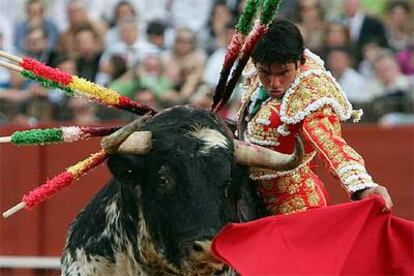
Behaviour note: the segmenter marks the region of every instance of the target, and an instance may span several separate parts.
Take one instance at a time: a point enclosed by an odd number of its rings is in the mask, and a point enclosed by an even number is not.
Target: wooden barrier
[[[110,178],[110,174],[105,166],[101,166],[75,183],[70,187],[59,192],[52,198],[29,212],[23,211],[7,219],[1,219],[0,226],[0,256],[57,256],[61,254],[69,225],[76,215],[94,195]],[[344,126],[344,137],[365,159],[368,170],[376,182],[386,185],[389,189],[395,204],[393,213],[401,217],[413,219],[414,215],[413,201],[414,190],[414,127],[403,127],[388,129],[367,125],[358,126]],[[2,212],[21,200],[22,195],[42,183],[47,179],[65,170],[69,166],[86,157],[91,153],[99,150],[99,138],[72,144],[58,144],[46,146],[18,147],[8,144],[0,145],[0,208]],[[325,182],[331,197],[331,205],[348,200],[337,181],[329,175],[321,162],[317,162],[318,166],[317,172]],[[18,129],[14,126],[1,126],[0,131],[0,136],[9,135]]]

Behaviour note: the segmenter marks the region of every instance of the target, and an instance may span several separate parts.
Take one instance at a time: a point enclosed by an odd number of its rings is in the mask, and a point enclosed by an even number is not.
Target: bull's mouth
[[[230,271],[228,267],[223,263],[218,261],[214,261],[214,260],[206,262],[199,262],[191,260],[187,262],[186,261],[182,271],[186,271],[184,275],[225,275],[229,273]]]

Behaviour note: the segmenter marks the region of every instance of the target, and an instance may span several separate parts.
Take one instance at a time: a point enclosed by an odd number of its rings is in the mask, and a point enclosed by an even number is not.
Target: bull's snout
[[[205,255],[210,255],[211,253],[211,242],[209,241],[195,241],[190,244],[190,255],[194,256]]]
[[[212,253],[211,248],[211,241],[207,240],[205,241],[194,241],[188,244],[189,256],[191,260],[209,267],[215,270],[221,270],[224,268],[224,264],[216,258],[214,256]]]

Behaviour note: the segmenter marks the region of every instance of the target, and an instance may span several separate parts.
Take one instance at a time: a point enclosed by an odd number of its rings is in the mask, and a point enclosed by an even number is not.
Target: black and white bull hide
[[[210,240],[226,223],[247,221],[267,215],[254,187],[249,183],[247,166],[236,164],[235,144],[231,133],[223,122],[212,113],[188,107],[176,107],[157,114],[140,127],[140,131],[151,131],[152,149],[145,155],[113,153],[108,160],[108,166],[114,177],[94,198],[77,217],[71,226],[62,258],[62,275],[199,275],[224,274],[228,272],[224,266],[212,256],[210,249]],[[251,160],[244,163],[250,164]]]

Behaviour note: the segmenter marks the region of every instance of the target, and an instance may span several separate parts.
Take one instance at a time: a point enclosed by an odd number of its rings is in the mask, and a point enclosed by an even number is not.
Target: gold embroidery
[[[252,140],[256,140],[270,142],[277,143],[278,137],[279,136],[276,130],[276,129],[265,131],[263,124],[255,123],[253,120],[248,123],[248,130],[249,138]]]
[[[291,185],[289,179],[290,181],[290,179],[286,177],[282,177],[276,181],[277,192],[280,193],[285,193],[287,192],[290,185]]]
[[[293,178],[294,183],[300,183],[301,179],[302,179],[300,171],[299,173],[292,175],[292,180]]]
[[[326,119],[321,120],[321,122],[326,129],[331,132],[334,132],[334,128],[332,124],[329,120],[330,119],[324,118]]]
[[[344,146],[343,149],[343,151],[351,157],[355,159],[355,160],[362,161],[362,157],[354,151],[351,147],[347,146]]]
[[[328,107],[324,107],[326,108],[323,108],[323,114],[327,117],[333,115],[332,109]]]
[[[308,193],[308,196],[307,194],[309,204],[314,207],[319,205],[320,198],[319,197],[319,196],[315,190],[313,191]]]
[[[288,214],[295,213],[297,212],[306,210],[306,205],[304,200],[300,197],[295,197],[290,200],[285,202],[278,207],[277,209],[277,213],[284,214]]]
[[[298,185],[290,185],[288,188],[288,192],[289,194],[293,194],[297,193],[298,189]]]
[[[307,118],[304,124],[304,134],[318,150],[324,158],[325,162],[329,164],[330,170],[336,174],[341,180],[342,184],[347,186],[347,189],[352,186],[367,182],[367,180],[358,177],[353,179],[353,176],[367,174],[364,167],[364,162],[361,156],[357,153],[349,146],[346,143],[338,134],[340,135],[340,128],[337,122],[333,123],[327,118],[320,118],[316,116],[312,117]],[[355,162],[355,161],[362,166],[360,168],[351,169],[338,176],[338,169],[350,164],[350,161]],[[325,108],[323,111],[324,114],[328,112]],[[348,179],[347,183],[343,182]],[[349,183],[350,180],[353,183]]]
[[[277,105],[280,103],[277,103],[276,99],[272,99],[264,104],[259,110],[255,116],[248,122],[248,137],[253,143],[257,143],[257,141],[261,141],[265,143],[264,145],[273,146],[278,144],[278,137],[280,136],[277,130],[277,126],[270,125],[270,121],[272,114],[277,113]]]
[[[313,180],[309,178],[305,180],[305,183],[308,188],[311,188],[315,186],[313,185],[315,185]]]
[[[259,119],[260,120],[269,120],[271,115],[271,109],[270,109],[268,104],[263,104],[265,105],[262,105],[254,119],[255,120]]]
[[[294,118],[299,112],[303,112],[309,105],[318,100],[324,97],[332,99],[337,103],[339,108],[346,114],[349,110],[348,102],[342,92],[338,90],[338,89],[333,82],[325,73],[322,73],[317,75],[315,74],[311,74],[303,79],[302,79],[300,84],[296,88],[286,103],[286,116],[290,118]],[[324,72],[324,68],[320,67],[316,70],[320,70]]]
[[[264,203],[269,211],[274,214],[283,214],[294,213],[307,210],[310,207],[314,207],[321,206],[324,201],[324,196],[316,186],[319,185],[313,177],[313,173],[307,164],[290,175],[267,180],[259,181],[259,185],[258,189],[264,199]],[[270,189],[266,188],[273,187]]]

